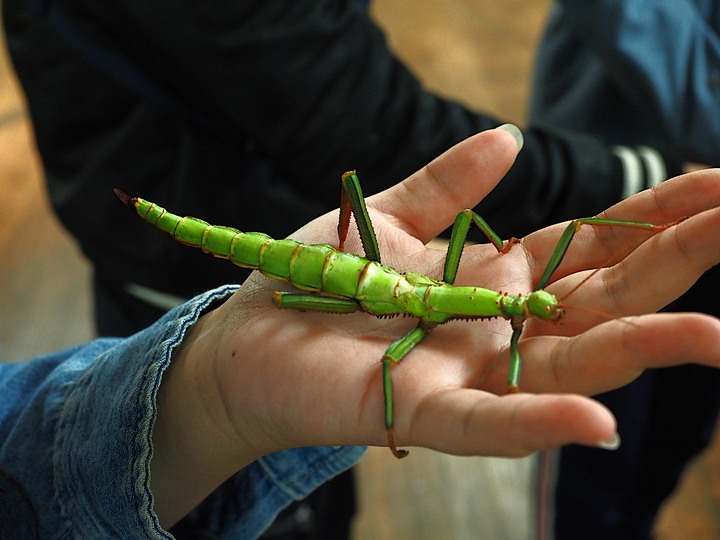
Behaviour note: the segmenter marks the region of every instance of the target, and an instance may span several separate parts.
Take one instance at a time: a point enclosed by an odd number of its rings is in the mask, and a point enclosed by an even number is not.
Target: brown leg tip
[[[395,443],[393,431],[392,429],[388,429],[388,445],[393,454],[396,458],[401,459],[405,457],[409,454],[409,451],[402,449],[398,449]]]
[[[501,251],[501,253],[505,254],[505,253],[509,252],[513,245],[514,245],[520,242],[520,239],[515,237],[511,237],[506,241],[505,245]]]
[[[393,446],[394,447],[390,447],[391,450],[393,454],[396,458],[400,459],[404,458],[409,455],[409,451],[403,449],[399,449]]]

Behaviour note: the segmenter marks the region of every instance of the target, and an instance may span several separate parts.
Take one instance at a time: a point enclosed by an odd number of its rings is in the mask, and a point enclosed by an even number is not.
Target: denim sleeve
[[[163,375],[184,335],[206,309],[228,297],[236,288],[229,286],[206,293],[172,311],[148,329],[126,339],[104,339],[20,364],[0,364],[0,468],[17,480],[32,501],[39,520],[40,538],[173,538],[161,528],[153,509],[153,498],[149,488],[152,431],[156,417],[156,397]],[[252,538],[260,534],[280,510],[294,499],[303,498],[320,484],[353,465],[365,450],[360,447],[294,449],[266,456],[234,475],[193,512],[193,518],[219,538]],[[7,524],[14,516],[0,516]]]

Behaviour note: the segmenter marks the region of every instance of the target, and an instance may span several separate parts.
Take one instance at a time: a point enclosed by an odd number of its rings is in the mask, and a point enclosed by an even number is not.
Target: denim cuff
[[[157,412],[156,398],[162,377],[182,339],[203,312],[228,298],[238,286],[226,286],[196,297],[168,313],[153,326],[127,339],[103,339],[22,364],[0,366],[0,466],[17,479],[35,504],[43,538],[69,537],[172,538],[171,534],[161,528],[153,509],[153,498],[149,486],[152,451],[151,436]],[[281,509],[294,500],[301,499],[326,480],[352,466],[363,454],[363,447],[293,449],[266,456],[237,473],[213,493],[189,517],[219,538],[250,538],[259,536]]]

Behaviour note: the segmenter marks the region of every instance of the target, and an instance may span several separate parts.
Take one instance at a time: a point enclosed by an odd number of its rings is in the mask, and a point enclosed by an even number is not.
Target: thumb
[[[509,170],[523,144],[522,132],[513,124],[506,124],[497,128],[479,133],[457,144],[402,182],[368,199],[370,206],[397,219],[399,227],[425,244],[449,226],[461,209],[475,207],[497,184]]]

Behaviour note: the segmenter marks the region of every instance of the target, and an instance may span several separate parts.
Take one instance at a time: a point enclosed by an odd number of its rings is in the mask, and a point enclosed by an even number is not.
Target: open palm
[[[510,326],[506,320],[455,322],[438,327],[394,369],[397,444],[419,445],[457,454],[518,455],[571,442],[594,445],[613,442],[616,427],[611,413],[595,401],[577,394],[590,395],[626,384],[646,368],[691,361],[708,365],[719,365],[720,320],[699,314],[652,315],[620,321],[607,319],[654,312],[680,295],[708,268],[720,262],[720,242],[712,232],[720,227],[720,209],[706,210],[720,204],[720,174],[708,170],[673,181],[621,203],[608,212],[608,216],[664,223],[689,214],[692,218],[659,234],[613,227],[586,227],[578,236],[548,289],[562,297],[596,267],[607,266],[570,296],[567,316],[558,324],[529,320],[519,348],[525,364],[520,394],[505,394]],[[255,274],[219,311],[229,319],[217,350],[215,373],[231,428],[259,454],[304,445],[386,444],[380,360],[389,344],[417,324],[410,318],[376,319],[362,313],[340,315],[277,309],[271,302],[273,290],[291,290],[291,286]],[[492,130],[463,142],[396,187],[367,200],[385,264],[441,279],[445,253],[424,245],[448,226],[461,208],[474,206],[500,179],[514,159],[514,146],[507,134]],[[457,283],[478,285],[514,294],[530,292],[538,280],[564,226],[560,225],[534,233],[503,255],[488,245],[471,246],[464,251]],[[326,214],[291,236],[306,243],[336,243],[337,214]],[[357,242],[349,241],[346,250],[363,253]],[[673,271],[656,272],[669,261]]]

